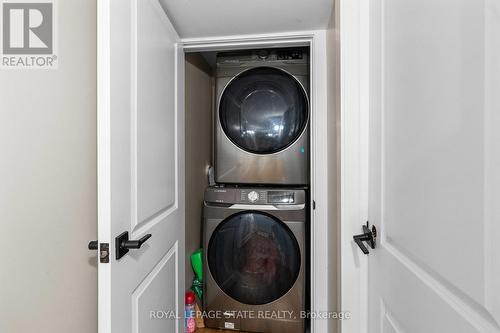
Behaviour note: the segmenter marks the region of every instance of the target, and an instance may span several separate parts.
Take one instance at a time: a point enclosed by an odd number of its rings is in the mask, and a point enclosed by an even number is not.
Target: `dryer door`
[[[262,212],[245,211],[233,215],[224,220],[214,231],[208,244],[207,257],[209,270],[218,286],[229,296],[243,304],[258,305],[266,304],[278,299],[287,293],[293,286],[299,274],[301,262],[299,245],[293,233],[283,222],[272,216]]]
[[[236,145],[246,151],[258,154],[268,154],[277,152],[286,148],[298,139],[306,127],[308,118],[308,102],[306,93],[300,83],[291,75],[280,69],[268,67],[259,67],[243,72],[231,81],[223,92],[219,105],[219,111],[220,123],[227,137]]]

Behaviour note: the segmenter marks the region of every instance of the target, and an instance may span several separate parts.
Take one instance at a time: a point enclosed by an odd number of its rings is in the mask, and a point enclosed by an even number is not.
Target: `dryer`
[[[207,327],[239,330],[253,332],[273,332],[304,333],[304,322],[302,315],[305,310],[305,275],[306,199],[305,190],[299,189],[242,188],[214,187],[206,189],[204,212],[204,301],[205,323]]]
[[[307,48],[292,48],[290,49],[269,49],[218,53],[217,58],[216,80],[215,153],[215,179],[217,183],[232,184],[307,185],[309,180],[309,60]]]

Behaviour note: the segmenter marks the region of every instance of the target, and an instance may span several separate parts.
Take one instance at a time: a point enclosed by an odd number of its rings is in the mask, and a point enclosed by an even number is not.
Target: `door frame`
[[[353,235],[362,233],[362,226],[369,218],[368,214],[369,168],[369,113],[371,100],[370,95],[370,84],[375,82],[371,82],[370,69],[370,27],[374,28],[374,22],[370,21],[370,13],[372,9],[369,0],[336,0],[335,8],[339,11],[335,24],[335,28],[340,40],[340,153],[340,245],[340,302],[342,311],[349,311],[351,315],[350,320],[340,320],[341,333],[368,333],[368,256],[364,256],[353,240]]]
[[[322,313],[329,310],[328,274],[337,274],[338,267],[334,267],[333,271],[329,271],[328,241],[328,205],[331,199],[328,198],[328,144],[323,138],[327,138],[328,129],[327,124],[327,67],[326,30],[313,30],[296,32],[259,35],[250,35],[198,38],[180,39],[184,52],[221,51],[231,49],[237,49],[267,47],[310,46],[311,56],[311,66],[310,70],[311,82],[311,110],[310,114],[311,134],[311,167],[310,171],[311,183],[311,197],[314,201],[316,208],[311,210],[310,214],[311,222],[311,251],[310,255],[311,265],[310,287],[311,301],[311,311]],[[329,332],[329,320],[311,320],[311,332]]]
[[[111,214],[111,208],[109,204],[111,199],[111,95],[110,91],[111,85],[110,61],[111,55],[111,36],[110,25],[111,7],[109,1],[99,1],[97,4],[97,112],[96,116],[97,124],[97,202],[98,210],[97,214],[99,254],[101,250],[100,244],[112,239],[110,226]],[[109,298],[101,298],[98,293],[97,315],[98,321],[98,332],[111,332],[111,303]],[[102,288],[107,290],[111,290],[111,264],[98,264],[98,289]],[[107,228],[99,227],[100,221],[107,221]]]

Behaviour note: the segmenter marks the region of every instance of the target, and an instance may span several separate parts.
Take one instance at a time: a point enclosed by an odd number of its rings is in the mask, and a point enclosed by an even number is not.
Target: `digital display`
[[[295,199],[294,192],[278,191],[269,191],[268,194],[268,203],[281,204],[290,204],[295,202]]]

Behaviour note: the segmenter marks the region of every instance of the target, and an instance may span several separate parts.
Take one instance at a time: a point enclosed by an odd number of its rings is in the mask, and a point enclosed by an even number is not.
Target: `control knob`
[[[253,191],[249,192],[247,196],[249,201],[252,202],[254,202],[258,200],[259,199],[259,195],[256,191]]]

